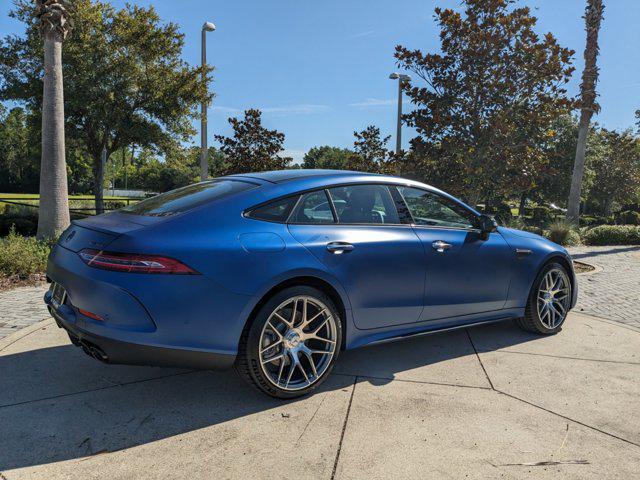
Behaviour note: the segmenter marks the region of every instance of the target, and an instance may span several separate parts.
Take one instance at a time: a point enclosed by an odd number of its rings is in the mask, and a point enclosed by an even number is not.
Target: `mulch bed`
[[[574,269],[577,275],[578,274],[585,273],[590,271],[594,271],[595,267],[589,264],[577,261],[574,260],[573,265],[574,263]]]
[[[9,290],[14,288],[26,286],[38,286],[42,284],[47,280],[45,274],[34,274],[27,277],[22,277],[17,275],[6,277],[0,277],[0,292]]]

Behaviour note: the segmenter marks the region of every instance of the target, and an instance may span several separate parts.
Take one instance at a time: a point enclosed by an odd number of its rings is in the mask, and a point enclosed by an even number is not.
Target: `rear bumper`
[[[201,350],[183,349],[155,346],[129,342],[94,334],[78,327],[75,313],[71,307],[64,305],[57,310],[53,309],[51,305],[51,292],[46,292],[44,299],[50,313],[59,327],[66,330],[73,344],[82,348],[85,353],[105,363],[136,365],[173,367],[195,369],[223,369],[230,368],[235,361],[236,355],[223,354]]]

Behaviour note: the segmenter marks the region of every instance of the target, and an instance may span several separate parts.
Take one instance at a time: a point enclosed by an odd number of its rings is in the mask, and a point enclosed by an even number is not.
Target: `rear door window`
[[[383,185],[352,185],[329,189],[329,193],[336,209],[339,223],[354,224],[397,224],[401,223],[393,200],[387,186]]]
[[[173,190],[128,206],[120,210],[121,212],[135,215],[158,216],[168,216],[187,211],[209,202],[227,197],[233,194],[258,187],[256,184],[242,181],[222,179],[202,182]]]

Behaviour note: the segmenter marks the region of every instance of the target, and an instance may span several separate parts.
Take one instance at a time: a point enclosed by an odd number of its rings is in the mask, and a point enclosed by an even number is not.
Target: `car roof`
[[[262,180],[271,183],[281,183],[293,180],[302,179],[306,179],[316,177],[336,177],[331,180],[347,177],[364,176],[377,176],[377,174],[359,172],[355,171],[343,170],[315,169],[292,169],[288,170],[282,170],[259,172],[231,175],[230,177]]]

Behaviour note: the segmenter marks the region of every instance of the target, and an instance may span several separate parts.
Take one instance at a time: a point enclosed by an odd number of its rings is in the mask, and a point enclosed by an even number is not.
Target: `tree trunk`
[[[101,153],[93,154],[94,166],[93,164],[94,180],[94,188],[95,206],[96,214],[100,214],[104,213],[104,197],[103,193],[104,189],[104,164],[102,161],[102,157]]]
[[[586,113],[583,109],[581,113],[579,125],[579,132],[570,189],[567,214],[567,220],[574,223],[578,223],[580,211],[581,189],[584,174],[586,151],[586,144],[591,114],[591,112]]]
[[[598,36],[604,9],[602,0],[587,0],[585,19],[586,30],[587,34],[584,54],[585,64],[582,77],[580,106],[581,110],[578,139],[568,203],[567,220],[577,224],[579,220],[582,181],[584,173],[586,144],[590,120],[593,114],[598,108],[596,101],[596,87],[598,76],[597,60],[598,50]]]
[[[520,197],[520,201],[518,211],[518,215],[523,218],[525,214],[525,211],[527,196],[526,192],[523,192]]]
[[[42,153],[41,157],[39,213],[37,235],[38,239],[52,239],[58,236],[70,223],[66,164],[65,156],[64,109],[62,63],[62,38],[56,31],[48,31],[44,39],[44,66],[42,120]]]

